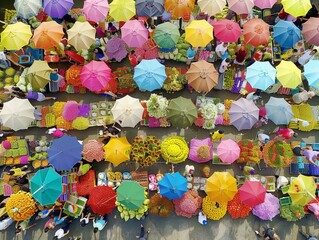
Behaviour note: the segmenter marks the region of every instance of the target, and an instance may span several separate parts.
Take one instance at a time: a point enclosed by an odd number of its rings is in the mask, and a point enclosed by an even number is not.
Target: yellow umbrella
[[[276,66],[277,73],[276,76],[279,81],[282,85],[283,87],[290,88],[296,88],[301,82],[301,71],[294,63],[290,61],[286,61],[282,60],[278,66]]]
[[[185,40],[189,43],[194,47],[205,47],[213,38],[213,26],[212,26],[205,20],[193,20],[185,29]]]
[[[227,202],[233,199],[233,198],[237,192],[238,192],[236,179],[229,173],[227,172],[215,172],[212,176],[207,179],[206,188],[205,192],[212,201],[221,202]]]
[[[54,21],[50,21],[46,22],[42,22],[39,27],[34,30],[34,34],[32,40],[37,48],[47,49],[58,45],[64,35],[63,28],[63,26],[59,24]]]
[[[195,1],[196,0],[165,0],[164,6],[166,11],[167,12],[171,13],[173,17],[179,18],[184,16],[190,14],[193,9],[194,9]]]
[[[40,88],[44,88],[50,81],[50,75],[52,71],[52,69],[51,69],[46,61],[35,60],[30,67],[26,76],[31,84],[32,88],[38,89]]]
[[[114,0],[109,4],[110,10],[109,15],[116,21],[125,21],[129,20],[134,16],[136,15],[135,1],[133,0]]]
[[[130,160],[130,158],[131,144],[127,141],[126,137],[123,137],[119,138],[111,138],[109,142],[104,146],[105,156],[105,160],[111,162],[115,166],[117,166],[123,162],[126,161]]]
[[[25,24],[21,22],[18,22],[14,24],[9,24],[1,34],[1,45],[8,50],[18,50],[25,46],[29,44],[29,41],[32,35],[30,25]]]
[[[226,6],[226,0],[198,0],[198,4],[200,8],[201,11],[206,13],[211,16],[215,15],[222,12],[224,7]]]
[[[281,3],[283,5],[284,11],[295,17],[304,16],[305,16],[312,7],[310,0],[282,0]]]
[[[311,177],[300,174],[298,177],[293,179],[288,190],[288,194],[290,195],[293,204],[297,204],[303,206],[310,202],[311,200],[315,199],[315,192],[317,187],[315,183],[313,178]]]
[[[95,43],[95,38],[96,30],[87,22],[81,22],[77,21],[72,27],[71,29],[67,30],[68,39],[68,43],[76,48],[77,51],[84,49],[89,49],[91,45]]]

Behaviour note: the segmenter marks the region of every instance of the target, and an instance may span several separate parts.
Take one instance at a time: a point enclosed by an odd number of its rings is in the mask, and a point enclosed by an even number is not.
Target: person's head
[[[135,50],[131,50],[130,54],[131,52],[131,54],[135,54]]]
[[[112,21],[111,23],[110,21],[108,24],[108,27],[112,27],[113,25]]]
[[[265,48],[264,48],[260,50],[262,51],[260,52],[264,53],[268,50]]]
[[[103,50],[102,49],[97,47],[97,48],[94,49],[94,53],[98,53],[103,54]]]
[[[266,143],[267,143],[271,140],[268,138],[267,138],[263,141]]]
[[[225,61],[226,63],[230,63],[232,61],[228,58],[226,58]]]
[[[217,131],[221,134],[225,133],[224,132],[224,130],[221,130],[221,129]]]
[[[293,137],[297,138],[298,137],[298,133],[294,132],[293,135]]]
[[[98,228],[96,226],[93,231],[95,232],[93,233],[97,233],[98,232]]]
[[[313,49],[310,53],[310,55],[315,55],[317,53],[317,49]]]
[[[221,43],[223,44],[223,47],[227,47],[228,45],[229,44],[225,42]]]
[[[297,53],[299,51],[297,49],[293,48],[293,53]]]
[[[315,93],[313,91],[309,91],[308,94],[308,96],[310,99],[315,96]]]
[[[150,27],[151,29],[155,29],[156,28],[155,25],[151,25]]]
[[[19,224],[15,230],[15,232],[16,234],[20,234],[22,231],[22,229],[20,225]]]
[[[213,15],[209,17],[211,18],[209,19],[214,20],[215,18],[215,16]]]
[[[85,221],[86,220],[84,220],[80,221],[80,223],[81,227],[85,227],[87,225]]]
[[[44,227],[44,231],[46,234],[49,230],[50,229],[46,227],[45,229]]]

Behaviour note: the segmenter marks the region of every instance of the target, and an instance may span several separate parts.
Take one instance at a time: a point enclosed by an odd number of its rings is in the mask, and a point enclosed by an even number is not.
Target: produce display
[[[304,217],[305,213],[304,211],[304,207],[299,205],[291,204],[292,205],[288,205],[282,206],[280,208],[280,216],[284,218],[288,221],[296,221]]]
[[[172,201],[165,197],[160,195],[160,194],[157,193],[151,197],[149,204],[149,212],[152,214],[163,217],[171,215],[174,209],[174,206]]]
[[[134,75],[133,69],[132,67],[124,66],[120,68],[117,68],[113,73],[117,76],[118,86],[118,90],[117,88],[118,93],[123,93],[127,94],[133,92],[134,92],[137,87],[137,86],[134,80],[133,79],[133,73]]]
[[[172,93],[179,91],[183,89],[186,83],[185,75],[183,74],[181,74],[180,70],[174,67],[167,67],[165,68],[167,77],[162,87],[162,89],[166,90],[167,92]]]
[[[219,220],[224,217],[227,211],[227,202],[221,203],[211,201],[209,197],[207,196],[203,199],[202,208],[202,209],[207,218],[213,220]]]
[[[227,210],[230,216],[234,219],[241,218],[245,218],[248,216],[252,209],[251,207],[241,202],[239,193],[236,193],[236,194],[232,200],[227,203]]]
[[[168,162],[175,164],[185,161],[188,156],[189,153],[189,149],[187,144],[184,138],[177,136],[171,136],[173,137],[168,137],[162,142],[161,147],[161,152],[163,159],[167,161]]]
[[[186,62],[187,58],[186,59],[186,54],[187,50],[190,46],[190,44],[185,41],[185,33],[181,35],[176,45],[176,49],[172,52],[159,52],[159,57],[162,59],[170,60],[169,59],[176,61],[182,62]]]
[[[132,146],[131,156],[132,160],[137,162],[141,166],[150,166],[159,160],[161,151],[160,143],[158,139],[154,136],[145,136],[145,137],[138,136],[133,139]]]
[[[295,156],[289,143],[278,141],[270,141],[264,146],[263,150],[263,154],[264,160],[268,166],[277,168],[279,167],[283,167],[287,166],[294,160]]]

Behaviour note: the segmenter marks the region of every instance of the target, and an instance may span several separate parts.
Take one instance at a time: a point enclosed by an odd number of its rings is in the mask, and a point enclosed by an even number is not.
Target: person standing
[[[217,45],[215,49],[216,54],[218,59],[220,59],[224,60],[223,57],[226,53],[228,49],[228,43],[220,42],[221,43]]]
[[[56,231],[54,236],[53,239],[54,240],[61,239],[67,235],[68,235],[70,231],[69,230],[69,229],[71,225],[73,220],[72,219],[68,221],[65,225],[65,226],[62,227]]]
[[[192,46],[190,46],[187,51],[186,54],[186,59],[187,57],[186,63],[187,67],[189,67],[191,63],[195,57],[195,56],[197,52],[197,48],[196,48]]]
[[[231,62],[229,58],[227,58],[222,61],[220,66],[218,70],[219,74],[218,83],[215,87],[215,89],[222,90],[224,87],[224,75],[226,71],[230,66],[230,62]]]
[[[239,48],[237,50],[235,54],[236,56],[234,60],[234,65],[242,65],[240,66],[244,65],[246,59],[247,53],[247,51],[244,44],[241,44]]]
[[[94,233],[97,233],[98,231],[102,231],[107,224],[108,222],[108,216],[106,213],[104,216],[100,216],[100,217],[96,222],[94,218],[93,220],[93,223]]]
[[[148,238],[149,232],[150,234],[150,229],[147,229],[149,230],[145,232],[145,228],[144,228],[143,224],[141,224],[140,233],[140,235],[135,237],[137,238],[135,239],[143,240],[147,240]]]
[[[276,228],[270,228],[269,226],[265,225],[261,228],[262,231],[260,232],[256,230],[255,232],[259,237],[263,237],[266,240],[278,240],[280,239],[278,235],[276,234],[275,229]]]

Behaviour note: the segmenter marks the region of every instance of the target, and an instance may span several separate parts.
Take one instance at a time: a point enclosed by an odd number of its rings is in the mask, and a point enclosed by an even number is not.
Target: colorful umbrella
[[[157,45],[161,48],[169,48],[167,49],[174,48],[179,40],[180,34],[177,26],[169,22],[164,22],[166,23],[159,24],[156,29],[154,34],[153,38]]]
[[[276,76],[279,81],[282,85],[283,87],[288,88],[295,88],[302,82],[301,77],[301,71],[293,62],[289,61],[282,60],[279,65],[276,66],[277,73]]]
[[[256,216],[263,220],[271,220],[280,213],[279,207],[280,209],[279,199],[272,194],[270,193],[266,193],[265,197],[265,201],[262,203],[257,205],[252,209],[252,213]]]
[[[256,122],[258,121],[259,117],[259,110],[257,106],[251,101],[244,98],[240,98],[239,100],[232,102],[230,110],[229,109],[230,123],[233,125],[237,128],[237,130],[251,129]]]
[[[50,79],[50,75],[52,72],[53,71],[49,66],[47,62],[48,61],[34,60],[28,71],[26,75],[27,78],[31,84],[32,88],[37,89],[43,88],[51,81]]]
[[[33,197],[34,198],[43,206],[47,205],[54,204],[57,199],[58,199],[62,192],[62,177],[52,168],[45,168],[47,169],[42,169],[36,172],[36,174],[31,178],[30,183],[30,190]]]
[[[105,19],[109,10],[109,5],[107,0],[87,0],[85,1],[84,2],[83,8],[82,10],[87,20],[90,21],[98,22]]]
[[[244,39],[246,44],[249,44],[255,47],[256,47],[263,44],[267,46],[270,34],[269,29],[269,25],[262,20],[263,19],[253,18],[255,19],[251,19],[243,25],[243,33]]]
[[[44,0],[43,4],[45,13],[46,13],[53,18],[61,18],[69,12],[74,4],[73,0]]]
[[[183,195],[187,190],[187,179],[180,174],[179,172],[177,172],[170,174],[171,173],[166,173],[164,177],[158,182],[159,189],[161,195],[171,200],[178,198],[181,198]]]
[[[300,40],[301,32],[300,30],[293,22],[280,20],[273,28],[274,34],[273,32],[273,37],[275,40],[281,47],[290,49],[291,48]]]
[[[315,196],[317,187],[312,176],[305,176],[301,174],[299,174],[297,178],[293,178],[290,184],[290,186],[288,190],[288,193],[292,200],[292,203],[295,204],[304,206],[310,202],[312,200],[316,198]]]
[[[269,101],[265,104],[266,109],[267,117],[277,125],[288,125],[291,119],[293,118],[293,114],[291,105],[283,98],[270,97]]]
[[[305,16],[312,7],[310,0],[282,0],[281,3],[283,6],[285,12],[295,17]]]
[[[264,91],[269,87],[274,84],[275,84],[276,73],[276,69],[267,61],[268,62],[261,62],[257,61],[247,68],[246,77],[246,79],[253,88],[259,89]]]
[[[189,43],[194,47],[206,47],[210,42],[213,38],[213,26],[209,24],[206,20],[192,20],[190,24],[185,28],[185,41]]]
[[[254,5],[254,1],[252,0],[227,0],[228,4],[230,10],[234,11],[237,14],[248,14],[252,9]]]
[[[116,191],[117,193],[117,201],[126,206],[128,209],[133,210],[139,209],[143,204],[144,200],[145,200],[144,189],[138,182],[134,181],[123,181]]]
[[[74,165],[82,159],[82,155],[81,155],[83,148],[83,147],[79,142],[76,137],[72,137],[67,135],[65,135],[60,138],[56,139],[53,140],[53,142],[48,151],[48,159],[50,164],[58,171],[66,170],[68,171],[72,169]]]
[[[109,14],[114,20],[118,22],[121,21],[126,21],[130,19],[134,16],[136,15],[135,2],[134,0],[115,0],[110,3],[110,10]]]
[[[192,125],[197,118],[198,116],[197,108],[191,100],[180,96],[181,97],[175,98],[170,100],[167,110],[168,112],[167,117],[173,127],[186,128]]]
[[[95,186],[90,193],[87,205],[92,209],[93,213],[103,216],[106,214],[111,214],[113,209],[117,206],[115,205],[116,199],[116,193],[114,189],[108,186]]]
[[[254,2],[255,6],[256,6],[261,9],[271,9],[276,2],[278,1],[276,0],[254,0]]]
[[[198,2],[197,3],[200,8],[201,12],[204,12],[211,16],[215,16],[216,14],[221,13],[226,5],[226,0],[198,0]]]
[[[90,140],[84,144],[82,154],[84,159],[89,162],[93,162],[95,160],[99,162],[103,159],[104,159],[105,155],[102,143],[94,139],[92,139]]]
[[[306,64],[304,66],[304,75],[308,81],[309,85],[313,87],[318,89],[319,87],[319,60],[311,60]]]
[[[183,17],[191,13],[194,8],[195,4],[195,0],[165,0],[165,2],[164,4],[166,12],[168,12],[172,14],[172,16],[178,18]]]
[[[114,59],[119,62],[123,60],[127,55],[127,53],[128,53],[126,48],[125,43],[122,39],[117,37],[114,37],[108,41],[106,45],[106,54],[109,60]]]
[[[151,17],[161,16],[164,11],[164,0],[136,0],[136,12],[138,16],[142,16]]]
[[[135,49],[135,53],[138,57],[139,55],[141,59],[154,59],[159,57],[158,55],[159,49],[156,43],[151,39],[149,39],[149,40],[145,42],[141,48],[137,48]]]
[[[266,189],[263,186],[259,181],[246,181],[239,189],[240,199],[243,203],[251,207],[254,207],[264,202],[265,200]]]
[[[310,17],[309,20],[302,24],[302,34],[306,42],[307,42],[316,46],[319,46],[319,18]]]
[[[104,146],[105,158],[105,160],[111,162],[115,167],[122,163],[123,162],[130,160],[130,158],[131,144],[127,141],[126,137],[121,137],[119,138],[111,138],[109,142]]]
[[[218,77],[219,75],[214,66],[214,65],[204,60],[203,60],[196,62],[191,64],[191,65],[188,71],[186,72],[185,77],[188,82],[188,84],[198,92],[202,91],[207,93],[208,92],[218,83]]]
[[[73,46],[74,46],[77,51],[84,49],[89,49],[91,45],[95,43],[95,39],[96,29],[93,27],[87,22],[82,22],[76,21],[72,27],[68,30],[67,31],[68,39],[68,43]]]
[[[214,33],[215,37],[223,42],[237,42],[242,33],[242,31],[238,23],[231,20],[225,19],[224,19],[217,21],[214,25]]]
[[[34,111],[35,109],[31,104],[28,99],[20,99],[15,97],[11,100],[6,102],[4,102],[3,107],[0,113],[0,117],[3,126],[13,129],[15,131],[26,129],[29,127],[31,122],[35,119],[34,115]]]
[[[138,85],[139,89],[150,91],[150,92],[156,89],[160,89],[162,86],[166,78],[165,66],[159,63],[157,59],[153,59],[151,60],[142,60],[134,69],[134,76],[133,78],[137,85]]]
[[[213,156],[212,143],[212,142],[211,138],[200,139],[192,138],[190,142],[190,150],[188,158],[193,161],[198,163],[202,163],[207,162],[211,160]]]
[[[5,29],[1,32],[1,45],[8,50],[18,50],[25,46],[29,44],[29,41],[32,35],[30,25],[25,24],[21,22],[19,22],[12,24],[8,24]]]
[[[39,11],[42,6],[42,1],[40,0],[15,0],[14,5],[15,10],[16,8],[17,16],[21,16],[22,18],[27,19],[29,18],[37,15]]]
[[[34,34],[33,35],[32,40],[34,43],[36,48],[48,49],[49,48],[56,46],[58,46],[61,40],[64,35],[63,28],[63,26],[59,24],[54,21],[50,21],[48,22],[42,22],[39,27],[34,30]]]
[[[238,159],[240,155],[240,149],[237,143],[234,141],[230,139],[226,139],[228,140],[222,140],[220,144],[217,147],[217,154],[221,161],[225,163],[232,163]]]
[[[214,172],[212,176],[207,179],[205,192],[207,194],[211,201],[222,202],[227,202],[233,199],[233,198],[238,191],[237,186],[237,182],[235,178],[228,172]]]
[[[127,47],[135,48],[139,48],[143,46],[143,45],[148,39],[149,32],[142,22],[137,20],[129,20],[122,26],[121,31],[121,37],[124,42],[129,46]]]

